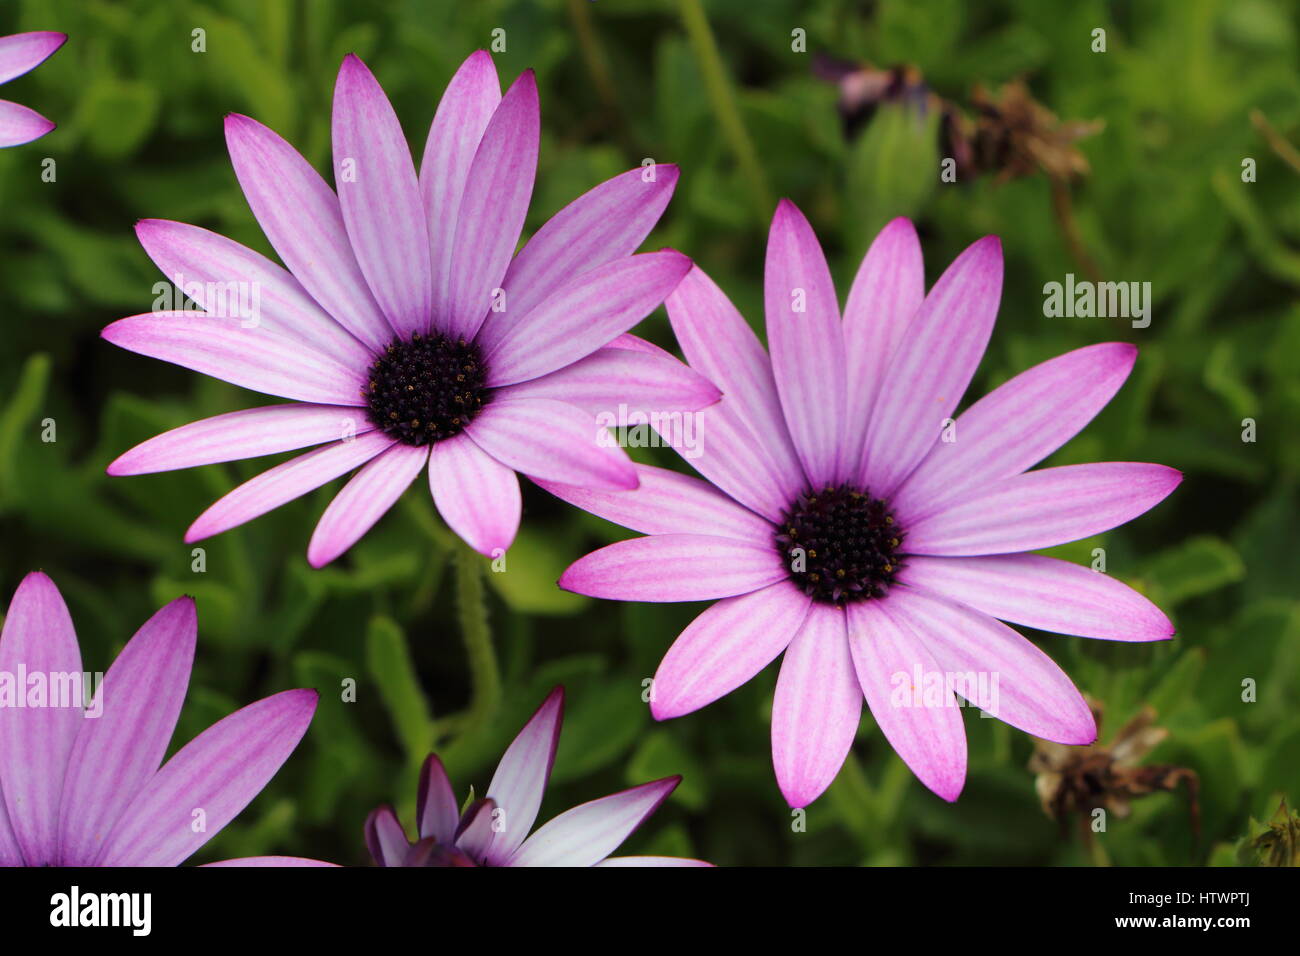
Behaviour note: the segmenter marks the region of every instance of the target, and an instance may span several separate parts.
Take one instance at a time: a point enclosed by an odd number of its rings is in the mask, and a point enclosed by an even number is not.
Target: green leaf
[[[401,629],[392,619],[377,615],[371,620],[366,637],[366,660],[368,670],[388,711],[410,763],[417,763],[427,755],[433,744],[433,724]]]

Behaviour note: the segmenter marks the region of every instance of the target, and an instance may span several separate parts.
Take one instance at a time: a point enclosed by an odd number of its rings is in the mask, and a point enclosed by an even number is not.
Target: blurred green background
[[[623,851],[701,856],[720,864],[1202,864],[1254,859],[1242,840],[1287,797],[1300,802],[1300,641],[1296,423],[1300,420],[1300,169],[1289,142],[1300,142],[1299,8],[1285,0],[1175,0],[1140,3],[920,0],[624,0],[524,2],[22,0],[0,4],[0,34],[52,28],[72,37],[53,60],[3,90],[60,123],[45,140],[0,153],[0,517],[3,602],[27,570],[44,568],[68,598],[89,669],[101,669],[156,607],[184,592],[197,597],[201,643],[175,747],[232,709],[293,685],[320,688],[323,701],[306,739],[264,793],[193,860],[284,852],[363,864],[362,822],[373,805],[391,800],[410,823],[418,763],[432,746],[443,753],[459,791],[485,787],[500,751],[554,683],[568,687],[568,718],[542,817],[657,775],[685,774],[680,790]],[[326,170],[332,83],[343,54],[360,53],[383,83],[417,149],[451,72],[500,27],[507,48],[494,56],[504,81],[532,66],[541,87],[543,146],[528,232],[581,191],[647,158],[682,164],[682,185],[648,248],[671,245],[696,258],[761,330],[763,244],[776,197],[794,198],[820,233],[843,297],[872,233],[892,215],[912,215],[922,234],[929,280],[978,235],[1000,234],[1008,261],[1000,320],[968,401],[1033,363],[1091,342],[1126,339],[1141,346],[1137,369],[1112,406],[1050,462],[1135,459],[1169,463],[1188,475],[1172,499],[1126,528],[1057,551],[1083,563],[1104,546],[1108,572],[1144,591],[1176,619],[1178,638],[1161,646],[1119,645],[1030,632],[1104,708],[1103,743],[1146,704],[1170,734],[1143,762],[1193,771],[1199,781],[1199,833],[1183,787],[1142,798],[1089,841],[1048,818],[1038,801],[1028,736],[968,712],[971,770],[962,799],[948,806],[913,779],[868,718],[846,767],[797,832],[772,777],[767,729],[775,668],[701,713],[655,725],[639,695],[671,640],[702,607],[600,603],[558,591],[552,582],[569,561],[624,533],[526,486],[524,531],[480,599],[420,483],[352,552],[324,571],[310,571],[304,553],[314,523],[338,483],[204,544],[207,570],[195,574],[183,530],[214,498],[270,464],[263,460],[148,477],[107,479],[103,467],[126,448],[172,425],[262,402],[263,397],[107,346],[97,332],[116,318],[149,310],[158,274],[134,239],[132,223],[147,216],[196,222],[272,255],[240,193],[223,148],[222,114],[243,111],[272,126]],[[1043,316],[1043,286],[1070,273],[1153,284],[1152,322]],[[828,58],[859,68],[914,67],[877,102],[844,107]],[[1025,127],[989,106],[1014,79],[1064,123],[1100,121],[1073,145],[1044,114]],[[500,669],[500,691],[461,641],[460,609],[485,601]],[[976,160],[942,183],[939,163],[983,117]],[[662,309],[637,331],[672,348]],[[357,680],[357,703],[339,701],[344,679]],[[206,30],[206,53],[191,52],[193,29]],[[54,419],[58,441],[41,441],[43,420]],[[1256,421],[1256,442],[1242,441],[1244,418]],[[1242,702],[1244,679],[1257,682],[1257,700]]]

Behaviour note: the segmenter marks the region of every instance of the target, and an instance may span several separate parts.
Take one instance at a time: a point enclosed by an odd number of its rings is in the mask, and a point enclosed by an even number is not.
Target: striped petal
[[[253,214],[282,261],[319,305],[372,351],[379,352],[393,339],[392,329],[371,292],[351,246],[338,197],[319,174],[290,145],[270,129],[243,115],[229,114],[225,122],[227,144],[236,175]]]
[[[105,676],[90,710],[100,716],[84,721],[71,752],[60,810],[60,856],[62,866],[92,865],[125,808],[156,773],[165,754],[185,697],[193,661],[197,629],[194,600],[187,597],[174,600],[149,619],[126,645]]]
[[[16,34],[0,37],[0,84],[6,83],[15,78],[29,72],[56,52],[67,40],[66,34],[47,31],[39,31]]]
[[[1087,703],[1061,668],[1040,649],[1003,623],[966,606],[904,587],[895,587],[889,595],[889,618],[907,626],[919,636],[943,672],[962,675],[967,687],[957,692],[991,715],[1026,732],[1050,741],[1073,745],[1091,744],[1096,738],[1095,721]],[[982,689],[983,695],[970,692],[971,686]]]
[[[1128,343],[1102,343],[1066,353],[1021,373],[975,403],[956,420],[952,431],[956,441],[938,441],[891,501],[900,514],[921,517],[959,496],[965,490],[1019,474],[1039,462],[1073,437],[1110,401],[1133,367],[1138,350]]]
[[[843,325],[846,365],[845,461],[848,466],[860,461],[865,443],[868,423],[889,362],[925,295],[924,267],[921,247],[914,226],[906,218],[897,218],[885,226],[872,243],[858,270],[844,308]]]
[[[528,476],[586,487],[613,489],[636,488],[637,479],[631,461],[609,433],[593,416],[574,406],[547,399],[502,399],[487,404],[465,431],[478,446],[499,462]]]
[[[331,562],[350,548],[386,513],[425,467],[429,456],[428,448],[397,443],[366,463],[335,497],[320,518],[308,547],[308,561],[314,567],[319,568]]]
[[[376,78],[355,53],[345,56],[336,80],[332,117],[334,172],[342,214],[354,254],[375,299],[395,332],[404,339],[429,332],[432,309],[432,277],[427,223],[413,161],[398,118]]]
[[[27,867],[57,863],[59,809],[65,774],[76,737],[83,725],[82,668],[78,642],[67,607],[53,581],[40,571],[27,574],[12,598],[0,636],[0,671],[17,684],[17,674],[29,675],[24,687],[14,687],[24,695],[25,706],[0,706],[0,780],[10,828]]]
[[[920,637],[890,615],[890,601],[855,602],[846,607],[850,648],[858,681],[872,715],[891,746],[926,787],[948,802],[956,800],[964,785],[967,763],[967,746],[962,716],[947,677]],[[937,693],[929,686],[937,682]]]
[[[318,352],[350,368],[367,369],[374,360],[372,352],[316,303],[291,273],[257,253],[221,235],[199,227],[178,222],[154,219],[137,222],[136,234],[147,254],[175,286],[212,316],[263,328],[295,341],[296,347]]]
[[[713,600],[753,592],[786,578],[786,569],[771,544],[696,534],[662,534],[617,542],[578,559],[560,576],[559,587],[585,595],[614,600],[665,602]]]
[[[201,313],[164,311],[128,317],[108,325],[101,333],[103,338],[127,350],[172,363],[265,394],[307,402],[352,406],[363,405],[362,391],[367,383],[363,372],[345,366],[322,354],[302,349],[292,340],[260,328],[246,328]]]
[[[771,523],[738,504],[702,480],[658,467],[636,464],[635,469],[640,481],[635,490],[609,491],[585,489],[554,482],[536,481],[539,486],[570,504],[617,524],[643,534],[654,535],[678,533],[712,535],[746,541],[767,541],[775,532]]]
[[[313,690],[291,690],[269,697],[241,709],[213,725],[176,753],[131,803],[105,843],[96,866],[176,866],[214,836],[260,792],[298,744],[311,720],[319,697]]]
[[[776,385],[793,442],[808,479],[815,486],[837,482],[841,476],[840,454],[844,435],[845,395],[845,354],[838,302],[824,254],[808,221],[790,200],[780,201],[769,232],[764,287],[768,337]]]
[[[551,373],[589,355],[629,329],[658,307],[691,268],[691,260],[677,252],[667,250],[625,257],[587,271],[559,288],[530,312],[516,319],[509,333],[484,354],[489,385],[495,387],[519,383]]]
[[[294,458],[245,482],[217,501],[195,520],[186,533],[185,542],[192,543],[230,529],[268,512],[313,490],[369,461],[394,444],[393,440],[381,432],[373,430],[350,441],[339,442]]]
[[[419,837],[424,838],[432,837],[440,844],[451,845],[459,820],[459,810],[449,778],[440,758],[431,753],[422,766],[418,784],[417,807]]]
[[[56,128],[56,124],[30,108],[16,103],[0,100],[0,148],[18,146],[26,144],[40,138]]]
[[[792,809],[804,807],[820,796],[835,778],[849,752],[859,726],[863,696],[856,677],[846,635],[845,613],[841,608],[813,602],[801,628],[785,651],[774,697],[771,729],[774,767],[781,792]]]
[[[727,417],[736,420],[728,430],[745,437],[765,460],[764,474],[763,501],[785,505],[806,487],[806,478],[786,425],[769,356],[749,325],[719,287],[697,266],[690,271],[665,302],[672,328],[690,365],[711,380],[726,396],[724,411],[713,412],[707,421]],[[734,494],[730,487],[720,484],[729,493]]]
[[[511,546],[519,528],[522,510],[522,500],[516,472],[484,451],[466,434],[460,434],[432,446],[429,459],[429,479],[432,496],[439,513],[450,528],[477,552],[489,557],[497,557]]]
[[[371,431],[374,427],[363,410],[333,405],[315,405],[294,403],[260,407],[223,414],[178,427],[141,443],[122,455],[108,466],[107,473],[116,476],[154,473],[245,459],[298,449],[331,441],[339,441]]]
[[[1166,615],[1143,595],[1108,575],[1061,560],[1039,555],[1014,554],[956,558],[909,556],[897,578],[908,586],[955,600],[1004,621],[1053,632],[1108,640],[1131,641],[1170,640],[1175,629]]]
[[[536,171],[540,130],[540,115],[535,75],[527,69],[503,96],[485,130],[468,173],[459,211],[446,314],[440,315],[438,327],[452,336],[473,340],[490,309],[516,249],[531,197]]]
[[[701,613],[676,639],[656,671],[650,704],[653,716],[659,720],[686,715],[722,697],[747,682],[783,652],[800,629],[812,600],[786,580],[748,594],[722,599]]]
[[[1183,478],[1179,471],[1162,465],[1125,462],[1108,462],[1041,469],[983,486],[923,519],[907,524],[904,548],[907,553],[949,556],[1000,554],[1041,549],[1076,540],[1114,528],[1148,511],[1170,494]]]
[[[999,304],[1003,270],[1000,240],[990,236],[971,245],[951,264],[924,299],[890,360],[872,409],[859,475],[862,484],[878,497],[890,497],[940,437],[945,421],[951,416],[973,376],[989,340]]]
[[[435,317],[450,313],[450,277],[462,198],[473,160],[488,124],[501,99],[499,80],[491,56],[483,49],[469,56],[457,71],[444,92],[429,131],[419,171],[419,183],[427,217],[433,281],[433,304]]]
[[[633,254],[661,217],[674,191],[680,173],[676,166],[663,164],[630,170],[605,182],[579,197],[551,218],[533,235],[511,262],[502,285],[506,295],[506,311],[488,313],[478,338],[485,349],[493,347],[507,335],[517,318],[528,314],[572,279],[592,269]]]

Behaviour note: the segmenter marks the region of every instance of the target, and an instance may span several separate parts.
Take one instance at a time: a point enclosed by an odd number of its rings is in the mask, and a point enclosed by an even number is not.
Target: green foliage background
[[[357,51],[379,76],[418,149],[445,83],[461,60],[503,27],[509,50],[495,56],[504,81],[533,66],[541,89],[544,140],[529,232],[572,197],[647,157],[682,164],[683,182],[649,248],[670,244],[695,257],[761,330],[763,247],[775,197],[791,196],[815,223],[843,295],[874,228],[900,212],[918,220],[931,280],[967,244],[985,232],[1002,236],[1008,275],[998,324],[971,397],[1050,355],[1100,340],[1134,340],[1142,353],[1118,400],[1051,462],[1144,459],[1180,467],[1188,478],[1169,501],[1124,529],[1057,550],[1076,561],[1105,546],[1109,572],[1145,591],[1177,620],[1178,638],[1162,646],[1118,645],[1031,633],[1107,711],[1103,739],[1146,702],[1172,734],[1149,759],[1193,768],[1201,779],[1202,835],[1193,837],[1185,793],[1150,796],[1098,839],[1110,861],[1126,864],[1229,863],[1251,817],[1268,817],[1283,794],[1300,803],[1300,640],[1296,422],[1300,420],[1300,174],[1277,157],[1247,118],[1256,107],[1290,138],[1300,137],[1299,9],[1284,0],[1174,0],[1138,3],[926,0],[710,0],[702,6],[721,56],[719,72],[689,31],[695,0],[551,0],[547,2],[22,0],[0,4],[0,33],[56,28],[72,39],[50,62],[3,91],[60,122],[47,139],[0,153],[0,528],[0,588],[7,597],[27,570],[45,568],[69,600],[88,668],[102,670],[151,611],[182,592],[198,598],[200,651],[174,747],[232,709],[293,685],[321,689],[321,706],[306,739],[265,792],[194,859],[283,852],[362,864],[361,824],[371,807],[391,800],[410,821],[418,761],[436,745],[460,789],[485,786],[502,748],[554,683],[568,687],[567,724],[543,816],[655,776],[684,773],[681,789],[624,850],[701,856],[721,864],[1081,864],[1088,856],[1038,808],[1026,735],[967,713],[972,765],[963,798],[948,806],[916,782],[867,718],[847,767],[796,833],[771,775],[767,721],[776,668],[702,712],[657,726],[640,699],[642,681],[698,607],[600,603],[557,591],[553,581],[570,560],[624,533],[526,487],[524,531],[484,598],[501,667],[499,698],[480,680],[475,715],[456,596],[478,601],[420,483],[347,557],[317,572],[304,559],[311,528],[337,484],[206,543],[206,572],[194,574],[183,530],[212,500],[270,463],[238,463],[150,477],[108,479],[106,462],[158,430],[262,401],[260,396],[107,346],[97,332],[115,318],[149,310],[158,274],[132,236],[134,220],[157,216],[201,224],[272,255],[242,198],[224,151],[222,114],[243,111],[279,130],[322,170],[328,166],[331,85],[343,54]],[[1107,278],[1152,282],[1155,317],[1145,331],[1118,320],[1043,317],[1043,284],[1080,271],[1061,234],[1045,177],[940,184],[933,127],[890,109],[850,141],[836,112],[836,89],[811,74],[813,51],[885,65],[915,63],[939,95],[965,102],[972,87],[1026,76],[1035,95],[1063,119],[1104,119],[1105,130],[1080,145],[1094,172],[1072,191],[1082,241]],[[662,309],[637,331],[672,347]],[[339,701],[344,678],[358,681],[357,703]],[[207,30],[207,53],[190,52],[193,28]],[[1244,157],[1258,161],[1258,182],[1241,183]],[[739,113],[717,112],[718,92],[733,94]],[[1259,682],[1257,703],[1240,700],[1245,677]],[[807,30],[808,53],[791,52],[794,28]],[[1107,29],[1107,53],[1090,51],[1095,27]],[[1245,417],[1257,420],[1258,441],[1241,441]],[[57,182],[41,181],[44,158],[57,161]],[[735,147],[738,127],[753,146],[747,162]],[[45,418],[57,422],[57,442],[40,441]]]

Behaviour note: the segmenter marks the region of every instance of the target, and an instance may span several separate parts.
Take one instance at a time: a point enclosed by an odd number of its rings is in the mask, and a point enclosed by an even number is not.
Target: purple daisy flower
[[[213,725],[161,764],[183,703],[193,660],[197,626],[193,599],[179,598],[159,610],[124,647],[86,705],[80,650],[69,612],[54,582],[36,571],[23,580],[11,601],[0,638],[0,866],[178,866],[234,818],[263,788],[300,741],[313,716],[318,696],[313,690],[289,690],[246,706]],[[284,856],[223,861],[226,866],[330,866],[317,861]]]
[[[778,784],[791,807],[803,807],[822,793],[841,767],[858,729],[863,697],[888,741],[926,786],[948,801],[957,798],[966,777],[966,742],[953,691],[1028,734],[1067,744],[1090,744],[1097,734],[1090,710],[1067,676],[1047,655],[1001,620],[1049,631],[1125,642],[1168,639],[1174,631],[1167,617],[1146,598],[1107,575],[1028,552],[1087,537],[1128,522],[1167,497],[1182,475],[1164,465],[1116,462],[1027,470],[1068,441],[1111,399],[1134,365],[1136,348],[1113,342],[1079,349],[1026,370],[950,421],[990,339],[1001,291],[1002,263],[999,240],[988,236],[961,253],[926,295],[921,250],[912,223],[900,218],[883,229],[864,258],[841,316],[824,255],[806,218],[785,200],[775,212],[767,249],[765,291],[769,355],[728,299],[699,268],[667,300],[671,323],[690,364],[720,386],[725,398],[699,414],[708,444],[689,461],[708,481],[640,465],[640,488],[618,495],[546,484],[552,494],[647,536],[613,544],[576,561],[562,576],[560,586],[587,595],[640,602],[717,600],[671,646],[654,677],[652,711],[659,720],[692,712],[742,685],[784,651],[772,712],[773,761]]]
[[[28,72],[46,60],[66,42],[67,35],[56,32],[29,32],[0,37],[0,84],[6,83]],[[27,107],[0,99],[0,148],[22,145],[38,139],[53,130],[56,124]]]
[[[665,778],[579,805],[555,817],[529,836],[541,804],[558,746],[563,710],[563,688],[554,689],[504,753],[484,796],[469,803],[462,813],[441,760],[432,753],[421,768],[416,811],[418,839],[412,844],[391,806],[381,806],[371,813],[365,825],[366,843],[378,866],[617,866],[682,867],[712,865],[699,860],[670,857],[609,857],[662,803],[680,782],[680,777]]]
[[[306,161],[275,133],[246,116],[229,115],[225,127],[232,163],[252,211],[289,271],[222,236],[182,223],[146,219],[136,229],[145,249],[167,276],[209,313],[167,311],[121,319],[103,331],[111,343],[291,401],[210,418],[169,431],[128,451],[108,467],[110,475],[144,474],[324,445],[241,484],[209,508],[188,528],[186,542],[197,541],[248,521],[360,467],[322,515],[307,552],[317,568],[347,550],[385,513],[426,465],[433,500],[448,525],[474,549],[489,556],[509,548],[520,522],[521,504],[517,473],[597,489],[632,489],[638,481],[628,455],[609,440],[595,415],[629,392],[661,409],[694,410],[718,400],[718,390],[682,363],[625,332],[658,306],[691,267],[690,259],[672,250],[633,255],[671,198],[678,174],[675,166],[640,167],[603,183],[559,212],[515,255],[532,190],[538,152],[539,114],[535,79],[525,71],[502,97],[492,57],[480,50],[462,64],[437,108],[418,175],[397,118],[377,80],[356,55],[345,58],[336,82],[332,123],[336,194]],[[229,301],[250,290],[259,308],[230,316]]]

